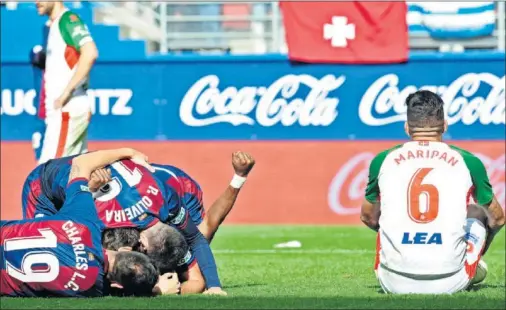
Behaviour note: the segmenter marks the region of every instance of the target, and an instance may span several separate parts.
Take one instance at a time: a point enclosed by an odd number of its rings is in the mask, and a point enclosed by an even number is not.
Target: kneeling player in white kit
[[[406,133],[411,137],[411,141],[380,153],[371,161],[368,183],[362,208],[361,218],[364,223],[378,233],[375,269],[380,285],[386,293],[401,294],[449,294],[466,289],[471,283],[480,260],[495,235],[504,224],[504,212],[494,196],[484,165],[478,158],[466,151],[442,142],[442,136],[448,127],[444,118],[443,101],[439,96],[429,91],[419,91],[406,98],[407,114]],[[471,196],[480,206],[468,204]]]
[[[87,151],[87,130],[91,115],[90,100],[87,94],[88,75],[98,55],[97,49],[87,27],[77,15],[66,8],[61,1],[36,1],[37,8],[39,15],[48,15],[50,19],[50,28],[47,41],[45,70],[43,80],[43,86],[45,91],[46,129],[42,143],[42,147],[39,164],[43,163],[51,159],[80,154]]]

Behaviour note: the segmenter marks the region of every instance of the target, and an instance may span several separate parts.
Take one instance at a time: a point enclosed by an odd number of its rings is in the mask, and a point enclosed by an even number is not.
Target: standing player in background
[[[91,115],[90,100],[87,95],[88,79],[92,67],[98,55],[97,48],[89,32],[87,27],[77,15],[66,8],[61,1],[35,1],[39,15],[49,15],[50,26],[47,44],[44,80],[46,127],[39,163],[43,163],[51,159],[80,154],[87,151],[87,131]]]
[[[42,45],[37,45],[33,47],[30,53],[30,61],[34,70],[34,88],[37,89],[38,99],[37,111],[35,120],[35,129],[32,135],[32,146],[34,150],[36,160],[39,161],[42,148],[42,141],[43,141],[46,128],[45,119],[45,94],[44,81],[43,77],[45,68],[46,54],[47,38],[49,33],[50,25],[50,21],[47,21],[43,27],[43,34],[42,32],[43,40]]]
[[[480,159],[469,152],[442,142],[442,135],[447,129],[447,123],[444,118],[444,102],[439,96],[429,91],[422,90],[410,95],[406,98],[407,112],[406,133],[410,136],[411,141],[379,153],[370,164],[369,179],[362,208],[361,219],[369,227],[378,232],[375,270],[380,284],[385,292],[397,294],[450,294],[466,289],[473,281],[482,255],[486,252],[494,237],[505,223],[504,212],[495,197],[484,166]],[[471,195],[479,205],[468,205]]]

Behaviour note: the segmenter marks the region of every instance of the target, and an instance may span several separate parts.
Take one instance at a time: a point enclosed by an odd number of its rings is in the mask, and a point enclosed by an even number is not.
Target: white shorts
[[[482,223],[477,220],[472,219],[468,219],[465,227],[467,243],[468,246],[463,268],[451,274],[435,276],[423,275],[407,275],[387,268],[381,263],[379,252],[381,247],[378,233],[377,240],[377,249],[375,265],[375,269],[376,275],[382,288],[385,293],[398,294],[452,294],[466,289],[470,284],[475,275],[486,241],[486,230]],[[424,253],[419,254],[424,256]]]
[[[377,270],[377,277],[382,288],[385,293],[398,294],[452,294],[466,289],[469,285],[474,274],[471,276],[466,272],[466,268],[463,268],[459,271],[453,274],[443,278],[433,279],[427,279],[427,276],[413,276],[407,277],[395,272],[386,269],[380,265]]]
[[[87,151],[87,131],[91,116],[89,100],[88,96],[79,96],[71,99],[61,111],[54,111],[46,116],[46,129],[43,140],[41,154],[39,160],[39,164],[44,163],[51,159],[81,154]]]

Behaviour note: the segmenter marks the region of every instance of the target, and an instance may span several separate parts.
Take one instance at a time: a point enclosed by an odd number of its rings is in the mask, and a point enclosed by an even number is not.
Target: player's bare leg
[[[232,163],[235,173],[235,174],[230,184],[220,196],[211,206],[207,212],[202,222],[198,227],[201,232],[208,241],[211,242],[220,225],[225,219],[233,207],[237,198],[241,188],[245,181],[249,173],[255,164],[255,160],[250,154],[240,151],[232,154]]]

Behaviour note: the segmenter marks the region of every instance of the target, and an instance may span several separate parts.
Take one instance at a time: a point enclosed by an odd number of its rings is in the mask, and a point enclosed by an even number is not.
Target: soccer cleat
[[[488,269],[487,264],[481,259],[478,263],[475,275],[471,281],[471,285],[474,285],[480,283],[484,281],[487,275]]]

